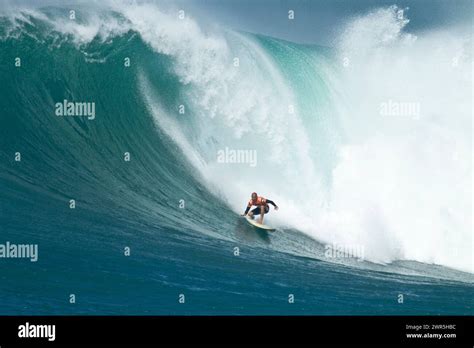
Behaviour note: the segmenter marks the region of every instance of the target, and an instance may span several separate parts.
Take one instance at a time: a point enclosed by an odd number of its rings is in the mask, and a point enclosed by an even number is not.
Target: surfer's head
[[[253,201],[257,200],[258,196],[256,192],[253,192],[251,195],[251,197]]]

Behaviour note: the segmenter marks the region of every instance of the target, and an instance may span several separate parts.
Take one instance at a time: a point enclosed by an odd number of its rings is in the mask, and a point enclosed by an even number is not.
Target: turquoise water
[[[0,242],[39,244],[39,260],[0,259],[0,314],[150,314],[157,315],[180,314],[323,314],[451,314],[472,315],[472,275],[445,267],[410,261],[396,261],[386,265],[365,261],[329,262],[324,256],[324,244],[289,226],[280,226],[274,234],[258,233],[239,218],[226,196],[212,190],[186,155],[183,143],[175,142],[163,125],[158,126],[144,91],[151,90],[161,109],[172,114],[182,102],[191,110],[180,120],[180,130],[207,161],[219,142],[218,134],[225,135],[233,128],[218,130],[222,123],[216,119],[204,126],[199,120],[203,113],[222,112],[204,103],[190,102],[189,96],[203,97],[193,89],[198,82],[184,79],[171,55],[158,52],[135,30],[127,30],[103,40],[99,37],[77,44],[73,35],[53,29],[48,21],[34,16],[26,16],[14,26],[5,18],[1,21],[0,62],[0,208]],[[331,49],[297,45],[280,40],[248,34],[236,34],[250,39],[281,68],[285,86],[292,90],[299,105],[304,104],[301,127],[313,131],[309,146],[324,187],[331,186],[331,170],[337,165],[337,145],[345,138],[338,117],[329,117],[327,111],[334,102],[329,74]],[[64,100],[95,101],[97,117],[91,121],[81,117],[58,117],[54,115],[55,103]],[[11,67],[15,57],[21,57],[22,68]],[[309,73],[319,66],[327,69],[314,76]],[[59,10],[49,9],[44,11],[52,19]],[[124,56],[131,59],[131,67],[123,67]],[[76,209],[69,209],[69,199],[76,199]],[[76,294],[76,304],[69,304],[69,294]],[[187,298],[183,305],[177,301],[181,293]],[[21,153],[21,163],[14,160],[16,151]],[[124,162],[124,152],[130,152],[131,160]],[[124,247],[130,247],[131,256],[124,256]],[[404,304],[397,303],[399,294],[404,294]],[[289,294],[295,295],[295,303],[288,303]],[[179,209],[180,200],[185,200],[186,209]],[[217,94],[209,96],[210,103],[217,98]],[[235,247],[239,247],[240,255],[235,257]]]

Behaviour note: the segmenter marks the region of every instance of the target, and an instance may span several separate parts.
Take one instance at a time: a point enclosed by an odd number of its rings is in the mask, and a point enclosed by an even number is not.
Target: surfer
[[[257,195],[257,193],[253,192],[244,213],[242,216],[248,215],[252,220],[255,215],[260,215],[259,222],[261,225],[263,222],[264,214],[268,213],[270,209],[268,203],[274,206],[275,210],[278,210],[278,206],[271,200]],[[249,212],[252,206],[257,206],[256,208]]]

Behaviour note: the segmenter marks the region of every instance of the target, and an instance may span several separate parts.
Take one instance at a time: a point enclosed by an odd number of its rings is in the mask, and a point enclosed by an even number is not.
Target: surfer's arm
[[[274,205],[272,206],[276,209],[278,209],[278,206],[271,200],[267,199],[266,202],[269,204]]]
[[[244,212],[243,216],[247,215],[247,214],[249,211],[251,207],[251,205],[247,205],[245,212]]]

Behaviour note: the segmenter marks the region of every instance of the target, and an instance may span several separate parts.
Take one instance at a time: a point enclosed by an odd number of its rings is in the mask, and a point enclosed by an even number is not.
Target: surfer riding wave
[[[279,207],[271,200],[258,195],[256,192],[253,192],[244,213],[242,216],[249,216],[252,220],[256,215],[260,215],[258,223],[262,224],[263,222],[264,215],[268,213],[270,209],[269,204],[273,205],[276,211]],[[249,212],[252,206],[256,206],[256,208]]]

